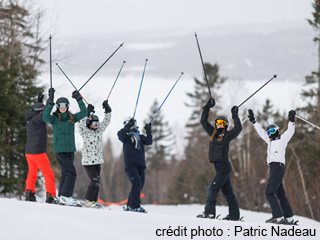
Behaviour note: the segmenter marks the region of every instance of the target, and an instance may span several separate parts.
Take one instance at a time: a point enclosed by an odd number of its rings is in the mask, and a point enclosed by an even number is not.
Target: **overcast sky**
[[[309,0],[211,0],[104,0],[42,0],[43,5],[51,17],[49,21],[55,28],[56,34],[61,35],[68,35],[98,33],[110,33],[118,31],[122,32],[132,30],[157,29],[182,27],[182,29],[194,31],[202,27],[228,25],[296,20],[305,21],[306,18],[311,18],[312,6],[313,1]]]

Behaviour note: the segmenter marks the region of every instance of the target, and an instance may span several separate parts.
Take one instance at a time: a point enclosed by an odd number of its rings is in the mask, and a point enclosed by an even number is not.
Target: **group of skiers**
[[[86,108],[81,95],[77,90],[72,93],[72,97],[77,101],[80,112],[73,114],[69,112],[69,100],[63,96],[54,103],[54,89],[50,88],[48,92],[48,99],[45,106],[42,102],[44,95],[39,91],[38,102],[34,104],[32,108],[26,112],[27,143],[26,144],[25,153],[29,168],[25,192],[27,201],[36,201],[35,192],[35,185],[38,169],[43,173],[45,179],[46,195],[46,202],[72,206],[101,208],[101,205],[97,202],[99,193],[101,165],[103,161],[102,148],[102,134],[110,123],[111,119],[111,108],[105,99],[102,104],[106,114],[100,124],[98,116],[94,115],[94,106],[90,104]],[[216,175],[208,187],[204,212],[196,217],[216,219],[216,200],[220,190],[228,203],[229,213],[223,220],[241,221],[239,207],[230,180],[232,169],[229,159],[229,144],[240,134],[242,127],[238,114],[238,107],[234,106],[231,110],[234,128],[228,131],[229,121],[225,116],[218,116],[212,126],[208,121],[210,108],[215,107],[215,101],[212,97],[203,108],[200,122],[204,129],[210,137],[209,142],[209,161],[214,164]],[[267,157],[267,163],[270,167],[270,175],[266,189],[266,197],[270,204],[272,212],[272,217],[266,221],[267,223],[290,224],[296,224],[291,207],[285,193],[282,181],[285,174],[285,153],[286,147],[295,130],[295,110],[290,110],[289,116],[288,130],[280,134],[278,125],[270,124],[265,131],[255,119],[253,111],[248,109],[248,118],[261,138],[268,144]],[[151,123],[145,125],[146,135],[140,133],[135,119],[131,117],[124,118],[123,129],[118,131],[118,138],[123,144],[125,171],[132,185],[125,211],[147,212],[141,205],[140,195],[145,182],[145,172],[146,166],[144,145],[152,145]],[[75,139],[74,132],[77,121],[80,134],[83,139],[82,158],[82,163],[90,180],[83,203],[79,202],[72,197],[76,178],[76,171],[74,165]],[[61,176],[58,197],[56,194],[55,177],[46,154],[47,146],[47,136],[46,123],[52,124],[53,130],[53,150],[61,168]],[[54,105],[57,109],[51,114]]]
[[[38,169],[42,172],[45,180],[46,194],[46,202],[71,206],[98,208],[103,207],[97,202],[100,186],[100,180],[101,164],[104,162],[102,152],[102,135],[111,121],[111,108],[106,100],[103,101],[102,106],[105,111],[104,118],[100,124],[98,116],[94,115],[94,106],[90,104],[86,107],[81,94],[76,90],[72,92],[72,96],[77,102],[80,109],[78,113],[72,114],[69,110],[70,103],[68,99],[64,97],[59,98],[54,103],[54,96],[55,90],[51,87],[48,92],[48,98],[45,106],[43,102],[44,95],[39,91],[38,100],[26,113],[27,141],[25,151],[26,158],[28,163],[29,171],[27,179],[25,192],[26,196],[26,201],[36,201],[35,192],[35,185],[38,173]],[[125,170],[132,186],[128,199],[126,210],[138,212],[147,212],[141,205],[140,194],[144,185],[146,167],[144,145],[152,145],[151,122],[145,126],[147,136],[140,134],[135,118],[129,117],[124,120],[124,126],[118,133],[119,140],[123,143]],[[74,164],[74,154],[76,150],[75,143],[75,124],[77,121],[80,134],[83,140],[82,157],[82,163],[90,180],[86,193],[84,202],[79,202],[72,197],[77,176]],[[52,124],[53,130],[53,150],[59,163],[61,170],[61,176],[58,194],[57,196],[55,185],[55,176],[51,168],[49,160],[46,153],[48,139],[47,134],[46,123]],[[56,110],[51,114],[54,106],[56,106]]]

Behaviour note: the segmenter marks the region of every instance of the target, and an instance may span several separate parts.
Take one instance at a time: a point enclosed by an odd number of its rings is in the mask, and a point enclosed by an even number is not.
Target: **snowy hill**
[[[243,215],[245,222],[235,222],[206,219],[199,219],[194,216],[203,211],[203,205],[143,205],[150,212],[147,214],[128,212],[124,212],[120,206],[111,206],[100,209],[89,209],[20,201],[13,199],[6,199],[0,198],[0,235],[2,240],[16,240],[20,239],[29,240],[48,240],[55,239],[80,240],[84,239],[89,240],[99,239],[118,240],[128,240],[179,239],[212,239],[216,236],[221,235],[217,239],[248,239],[248,237],[253,237],[250,239],[320,239],[320,222],[315,221],[304,217],[296,216],[299,221],[299,226],[288,226],[269,224],[263,222],[270,217],[270,214],[241,210],[241,215]],[[217,212],[224,216],[227,214],[227,207],[217,207]]]

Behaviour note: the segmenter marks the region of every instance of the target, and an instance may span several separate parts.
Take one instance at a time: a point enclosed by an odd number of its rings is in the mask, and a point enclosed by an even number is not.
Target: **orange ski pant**
[[[29,170],[28,175],[26,181],[26,187],[25,192],[28,188],[29,189],[34,193],[35,193],[35,184],[37,179],[38,173],[38,168],[42,173],[43,175],[45,180],[45,184],[46,192],[50,192],[52,196],[56,196],[55,180],[55,176],[54,173],[51,168],[49,160],[46,153],[42,153],[40,154],[25,154],[28,164]]]

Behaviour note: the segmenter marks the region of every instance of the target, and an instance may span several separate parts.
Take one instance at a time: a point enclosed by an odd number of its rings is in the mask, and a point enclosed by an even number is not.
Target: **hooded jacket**
[[[229,151],[229,143],[237,137],[240,133],[242,129],[242,126],[239,118],[238,117],[234,118],[234,127],[232,130],[228,131],[224,131],[222,141],[218,141],[219,137],[220,137],[221,131],[218,130],[214,137],[213,135],[215,128],[215,127],[211,125],[208,121],[209,112],[204,110],[202,113],[200,122],[201,122],[202,127],[203,127],[210,137],[209,146],[209,158],[210,162],[225,162],[229,161],[228,155]]]
[[[47,150],[47,134],[46,123],[42,118],[42,113],[38,113],[33,111],[34,110],[28,109],[25,115],[27,122],[26,121],[27,137],[27,142],[25,148],[25,153],[28,154],[38,154],[45,153]]]
[[[69,112],[61,113],[60,114],[62,121],[60,121],[58,115],[59,113],[57,109],[51,116],[50,114],[53,108],[52,104],[48,104],[45,108],[42,117],[45,122],[52,124],[53,128],[53,150],[55,153],[68,152],[76,152],[74,129],[75,131],[75,123],[78,122],[86,116],[87,116],[87,110],[85,105],[82,99],[77,102],[81,111],[75,114],[71,114],[74,119],[74,124],[71,123],[71,119],[68,113]]]
[[[144,134],[139,134],[141,143],[140,148],[136,148],[136,144],[132,137],[127,134],[130,132],[129,130],[126,126],[119,131],[118,130],[117,136],[118,134],[118,138],[123,144],[123,151],[124,157],[125,169],[137,168],[141,168],[146,169],[145,154],[144,145],[151,145],[152,143],[152,134],[148,132],[147,136],[143,135]]]
[[[97,130],[91,130],[86,126],[86,122],[88,119],[88,117],[86,117],[80,121],[78,126],[79,132],[83,139],[82,156],[82,165],[92,165],[101,164],[104,162],[102,152],[102,135],[110,123],[111,119],[111,113],[106,113],[104,117]]]
[[[289,121],[288,124],[288,129],[282,134],[278,136],[275,140],[271,140],[268,135],[266,131],[262,128],[260,124],[257,122],[254,123],[254,127],[261,138],[268,144],[267,153],[267,163],[269,166],[271,162],[279,162],[285,164],[285,154],[287,145],[289,141],[292,137],[295,131],[295,123]]]

